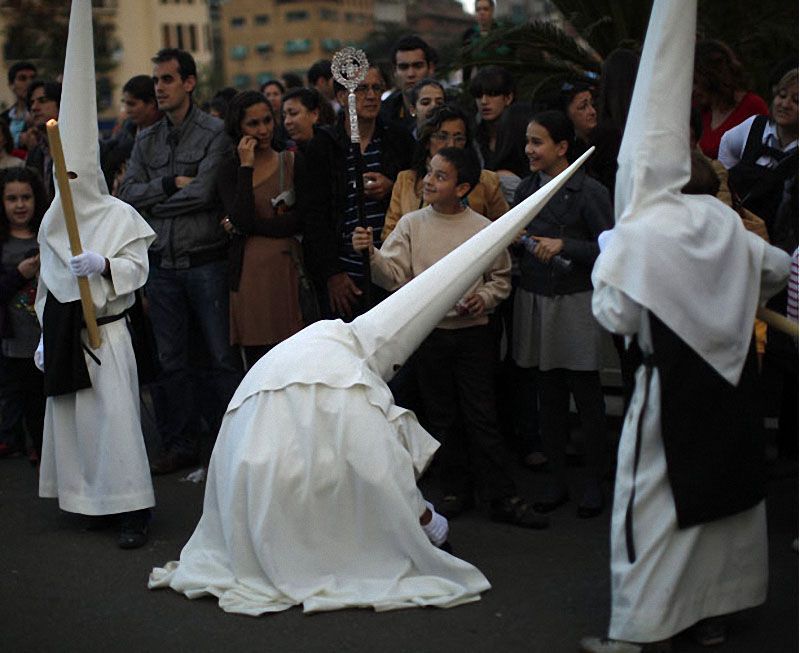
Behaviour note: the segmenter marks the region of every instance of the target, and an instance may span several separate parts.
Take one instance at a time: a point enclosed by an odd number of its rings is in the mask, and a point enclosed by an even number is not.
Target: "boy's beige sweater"
[[[404,215],[382,246],[374,251],[370,259],[372,282],[392,292],[431,266],[490,223],[488,219],[468,208],[457,214],[442,214],[429,206]],[[508,253],[504,251],[482,275],[475,269],[476,280],[464,297],[476,292],[483,299],[488,313],[509,295],[511,287],[510,278],[511,261]],[[489,319],[486,314],[479,316],[459,315],[454,306],[436,327],[451,329],[487,324]]]

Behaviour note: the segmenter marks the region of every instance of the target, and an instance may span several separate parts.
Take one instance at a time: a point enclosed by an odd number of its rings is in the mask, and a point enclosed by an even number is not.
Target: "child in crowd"
[[[521,384],[529,388],[528,404],[535,400],[530,390],[539,389],[541,436],[552,473],[535,507],[543,513],[551,512],[569,500],[566,467],[566,447],[569,436],[569,398],[572,393],[578,410],[586,453],[586,465],[577,512],[580,517],[589,518],[600,514],[605,506],[601,484],[608,466],[605,426],[605,406],[599,374],[603,334],[591,311],[591,271],[599,252],[597,236],[612,225],[612,209],[607,189],[580,169],[548,203],[526,230],[532,249],[525,248],[520,259],[520,284],[515,295],[512,349],[514,360],[521,371]],[[535,115],[528,125],[525,150],[532,174],[523,180],[517,190],[516,205],[569,166],[569,150],[575,139],[575,130],[567,115],[559,111],[545,111]]]
[[[498,430],[493,383],[494,348],[487,315],[510,291],[510,258],[503,252],[422,344],[416,354],[418,380],[430,429],[443,445],[438,453],[444,497],[437,510],[447,517],[455,517],[475,503],[468,453],[472,448],[476,453],[472,462],[479,472],[491,505],[492,520],[530,528],[545,528],[548,522],[517,494],[506,464],[502,441]],[[423,199],[431,205],[403,216],[380,250],[374,248],[370,228],[355,228],[352,240],[355,251],[369,250],[373,282],[389,291],[395,290],[435,263],[489,224],[489,220],[463,205],[463,200],[479,181],[480,165],[473,151],[456,148],[443,148],[431,159],[423,186]]]
[[[4,171],[0,180],[0,261],[2,265],[0,272],[0,458],[24,450],[26,430],[32,444],[29,455],[33,464],[37,462],[41,451],[42,434],[45,403],[42,373],[34,366],[33,355],[40,337],[40,330],[34,308],[39,268],[39,254],[36,236],[46,204],[44,185],[36,172],[29,168],[15,167]]]

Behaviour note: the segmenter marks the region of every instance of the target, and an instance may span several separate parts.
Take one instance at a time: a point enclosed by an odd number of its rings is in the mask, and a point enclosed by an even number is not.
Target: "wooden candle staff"
[[[65,160],[57,121],[51,118],[46,125],[50,151],[65,219],[72,255],[77,256],[83,252],[76,218]],[[98,349],[102,343],[97,322],[88,278],[84,276],[77,279],[79,288],[83,315],[87,330],[89,346],[93,349]]]
[[[778,313],[765,307],[759,307],[756,313],[756,317],[776,329],[792,337],[796,344],[798,341],[798,327],[797,323]]]

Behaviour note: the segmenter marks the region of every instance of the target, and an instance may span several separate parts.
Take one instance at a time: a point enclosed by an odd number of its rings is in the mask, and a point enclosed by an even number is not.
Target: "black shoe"
[[[577,508],[577,516],[580,518],[592,518],[601,514],[604,509],[604,498],[602,489],[598,483],[590,480],[587,484],[582,497]]]
[[[543,471],[547,469],[549,465],[549,462],[546,456],[542,453],[538,451],[534,451],[524,456],[521,461],[522,466],[532,471],[537,472]]]
[[[149,524],[151,517],[151,513],[150,509],[144,509],[121,514],[121,521],[120,532],[118,540],[118,546],[123,549],[133,549],[142,547],[147,543],[148,539]]]
[[[559,489],[551,488],[539,499],[533,503],[534,509],[541,513],[548,513],[555,510],[569,501],[569,492],[564,488]]]
[[[178,451],[166,451],[153,461],[150,466],[153,475],[163,475],[194,466],[197,464],[197,457],[190,454]]]
[[[537,529],[543,529],[549,527],[549,522],[548,518],[539,512],[531,505],[518,496],[502,498],[491,502],[490,517],[492,521],[510,524],[526,528]]]
[[[725,617],[712,617],[700,621],[690,629],[691,634],[696,643],[705,647],[716,646],[724,643],[726,640],[727,623]]]
[[[449,520],[457,517],[467,510],[474,508],[474,499],[471,494],[463,496],[450,494],[445,496],[437,503],[436,510],[439,514],[443,516]]]

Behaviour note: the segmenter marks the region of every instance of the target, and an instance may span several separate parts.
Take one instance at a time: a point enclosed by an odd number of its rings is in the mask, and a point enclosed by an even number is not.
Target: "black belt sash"
[[[636,480],[641,450],[644,417],[648,407],[653,367],[652,356],[643,354],[643,364],[645,368],[645,385],[643,401],[637,422],[634,456],[633,463],[631,492],[625,515],[625,533],[628,558],[631,565],[636,559],[633,526],[633,511],[635,499]]]
[[[48,291],[43,315],[44,373],[44,387],[46,396],[59,396],[92,387],[84,353],[88,353],[97,365],[100,361],[85,345],[81,339],[81,331],[85,327],[80,300],[66,303],[60,302]],[[101,326],[125,317],[125,313],[98,318],[97,325]]]
[[[660,382],[661,431],[667,465],[667,475],[674,498],[678,527],[686,528],[733,515],[753,507],[764,498],[766,490],[766,467],[763,430],[756,405],[757,391],[757,366],[752,343],[738,386],[732,386],[661,321],[650,313],[650,321],[654,352],[650,361],[645,361],[647,371],[644,403],[637,427],[633,473],[633,489],[626,514],[625,525],[629,561],[634,563],[636,556],[633,540],[633,509],[636,475],[642,443],[644,412],[647,408],[653,366],[658,369]]]

